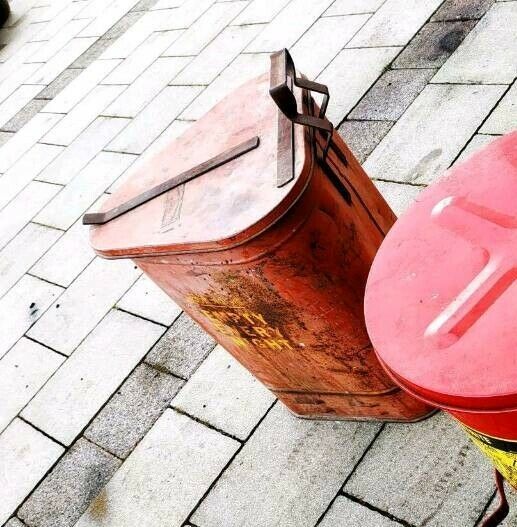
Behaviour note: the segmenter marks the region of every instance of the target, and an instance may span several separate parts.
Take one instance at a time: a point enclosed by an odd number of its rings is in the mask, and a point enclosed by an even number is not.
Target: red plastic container
[[[407,391],[424,401],[446,410],[462,423],[474,441],[492,460],[497,469],[513,486],[517,486],[517,275],[517,131],[495,141],[464,163],[451,170],[446,177],[422,192],[416,202],[389,232],[374,262],[367,282],[365,306],[367,328],[378,357],[394,380]]]

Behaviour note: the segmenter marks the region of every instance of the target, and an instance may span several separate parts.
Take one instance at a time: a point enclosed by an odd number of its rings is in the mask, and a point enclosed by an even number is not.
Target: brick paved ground
[[[452,422],[441,414],[415,425],[304,421],[295,418],[127,261],[109,262],[94,257],[78,219],[109,192],[126,171],[186,128],[232,88],[268,66],[268,52],[289,46],[301,71],[330,85],[332,97],[329,114],[396,211],[401,212],[422,188],[460,158],[517,126],[517,1],[482,0],[100,0],[12,0],[13,14],[0,36],[0,524],[12,527],[124,526],[268,527],[359,526],[472,527],[491,505],[494,491],[488,464]],[[517,502],[515,511],[505,526],[517,525]]]

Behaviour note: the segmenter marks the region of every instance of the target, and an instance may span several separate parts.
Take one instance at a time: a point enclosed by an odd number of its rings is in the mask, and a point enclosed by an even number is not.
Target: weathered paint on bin
[[[517,131],[497,140],[449,172],[447,176],[420,194],[416,202],[396,224],[385,239],[371,269],[366,291],[365,310],[368,330],[378,356],[394,380],[410,393],[431,404],[441,407],[459,420],[474,442],[493,462],[496,468],[513,486],[517,486],[517,327],[515,316],[517,301]]]
[[[96,253],[107,258],[130,258],[193,318],[298,415],[306,417],[394,420],[416,420],[428,414],[431,408],[404,393],[387,376],[376,359],[365,328],[363,310],[364,290],[369,267],[385,233],[395,220],[394,215],[337,134],[324,163],[317,142],[326,140],[313,130],[298,124],[294,126],[293,180],[278,183],[278,165],[283,154],[276,131],[284,118],[269,95],[269,75],[250,81],[220,103],[179,138],[130,177],[104,205],[103,210],[113,208],[168,179],[251,138],[258,137],[260,146],[102,225],[92,227],[91,241]],[[295,90],[298,103],[307,112],[313,104],[305,90]]]

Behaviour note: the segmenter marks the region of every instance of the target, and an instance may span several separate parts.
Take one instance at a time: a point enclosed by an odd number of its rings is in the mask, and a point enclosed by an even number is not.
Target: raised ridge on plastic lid
[[[517,407],[517,257],[517,131],[498,139],[449,171],[445,176],[422,192],[411,207],[396,223],[385,239],[372,266],[366,287],[365,312],[368,331],[379,358],[402,384],[431,403],[457,408],[491,409]]]
[[[106,257],[126,257],[221,249],[253,235],[274,221],[304,187],[302,173],[306,178],[312,158],[304,126],[294,125],[294,180],[281,187],[277,187],[277,149],[278,109],[269,94],[269,73],[248,82],[229,95],[162,151],[131,172],[113,194],[102,206],[102,211],[109,210],[170,179],[258,135],[259,146],[176,188],[167,192],[107,223],[92,227],[90,239],[95,252]],[[296,95],[301,101],[301,90]]]

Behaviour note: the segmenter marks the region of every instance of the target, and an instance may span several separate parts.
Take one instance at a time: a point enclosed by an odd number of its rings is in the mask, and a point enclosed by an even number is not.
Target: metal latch
[[[270,88],[269,93],[280,110],[278,130],[278,148],[279,152],[277,172],[277,186],[282,186],[294,178],[294,132],[292,128],[293,123],[318,129],[327,133],[327,141],[323,148],[322,159],[325,160],[331,143],[334,128],[332,124],[325,116],[329,99],[329,92],[327,86],[301,77],[297,77],[293,59],[286,48],[271,55]],[[293,85],[311,92],[323,93],[323,99],[318,116],[299,112],[296,98],[293,92]],[[311,104],[309,108],[315,107]]]

